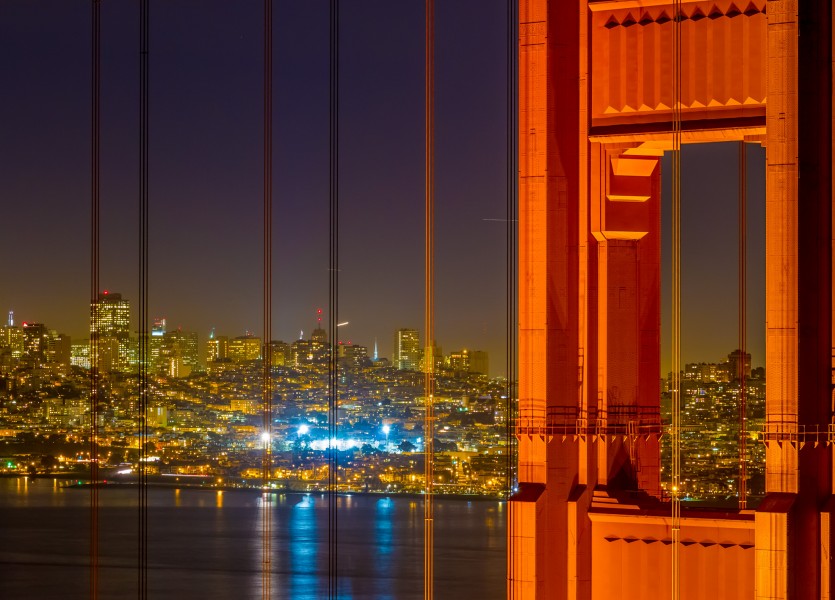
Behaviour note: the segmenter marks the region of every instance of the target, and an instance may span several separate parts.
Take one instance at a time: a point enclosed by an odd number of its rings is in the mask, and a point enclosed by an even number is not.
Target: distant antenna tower
[[[212,327],[211,331],[209,335],[209,339],[214,339],[215,335],[215,327]]]
[[[323,310],[320,308],[318,309],[317,310],[317,329],[321,329],[322,315]]]
[[[374,343],[373,359],[375,362],[378,361],[378,352],[377,339],[375,336]]]
[[[14,311],[10,310],[8,314],[8,326],[12,327],[13,325],[14,327]]]

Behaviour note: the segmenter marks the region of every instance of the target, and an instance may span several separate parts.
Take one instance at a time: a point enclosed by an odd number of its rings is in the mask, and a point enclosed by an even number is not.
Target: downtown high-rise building
[[[262,341],[260,337],[248,334],[243,336],[239,336],[229,341],[227,348],[227,357],[235,362],[246,362],[261,359],[261,349]]]
[[[162,358],[162,351],[165,333],[166,333],[166,318],[155,318],[153,322],[148,341],[148,348],[150,367],[153,372],[160,372],[166,370]]]
[[[30,358],[33,363],[37,366],[47,363],[47,350],[49,339],[49,334],[45,325],[41,323],[25,323],[23,325],[24,354]]]
[[[167,332],[163,335],[160,351],[160,362],[166,375],[170,377],[184,377],[200,369],[198,336],[196,332],[189,332],[178,329],[173,331]]]
[[[459,374],[468,373],[486,375],[489,373],[489,362],[488,353],[484,351],[470,351],[464,348],[464,350],[453,352],[448,357],[448,369]]]
[[[393,365],[400,370],[418,370],[420,365],[421,356],[421,352],[419,332],[415,329],[401,328],[396,331],[394,336]]]
[[[7,349],[12,357],[16,360],[20,358],[24,351],[24,336],[22,327],[14,325],[14,321],[11,315],[7,324],[0,328],[0,348]]]
[[[227,356],[229,340],[228,336],[216,336],[213,329],[212,331],[206,345],[206,364],[227,359]]]
[[[119,293],[113,293],[106,290],[99,294],[97,300],[91,305],[91,337],[95,336],[98,340],[100,351],[106,347],[109,355],[106,360],[112,370],[127,371],[130,365],[130,302]],[[103,368],[103,364],[99,364],[99,368]]]

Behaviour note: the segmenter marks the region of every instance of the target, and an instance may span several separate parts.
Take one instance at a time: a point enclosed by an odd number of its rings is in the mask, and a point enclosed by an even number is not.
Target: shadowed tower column
[[[827,443],[827,427],[831,421],[832,365],[832,187],[831,183],[832,153],[832,8],[829,2],[799,2],[795,0],[773,0],[767,4],[768,83],[766,113],[767,178],[766,195],[766,497],[756,513],[756,595],[757,599],[828,598],[831,578],[828,551],[832,536],[828,514],[832,491],[831,448]]]
[[[568,499],[578,479],[578,441],[576,435],[557,435],[576,426],[578,411],[578,292],[579,174],[580,106],[578,88],[580,45],[579,28],[580,2],[549,2],[545,0],[521,0],[519,7],[519,355],[519,419],[518,424],[519,492],[510,503],[510,544],[513,554],[508,592],[512,598],[566,598],[569,568]]]
[[[645,491],[657,497],[660,493],[660,468],[658,438],[660,431],[659,392],[660,280],[660,150],[612,144],[593,144],[592,157],[591,232],[597,243],[597,336],[597,421],[600,437],[597,446],[597,484],[616,490]]]

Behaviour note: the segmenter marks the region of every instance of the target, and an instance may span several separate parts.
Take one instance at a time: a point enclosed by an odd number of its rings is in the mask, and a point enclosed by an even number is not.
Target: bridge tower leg
[[[823,598],[830,596],[832,575],[829,552],[833,535],[830,517],[833,479],[832,447],[827,444],[827,429],[832,420],[833,349],[832,288],[832,36],[833,10],[830,2],[812,3],[793,0],[774,0],[767,3],[768,88],[766,110],[766,357],[766,497],[756,513],[756,599]]]

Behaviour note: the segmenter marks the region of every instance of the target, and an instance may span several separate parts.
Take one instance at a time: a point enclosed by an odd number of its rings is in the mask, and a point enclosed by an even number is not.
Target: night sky
[[[151,3],[150,108],[150,314],[205,337],[211,329],[232,336],[261,331],[262,91],[262,2],[255,0],[165,0]],[[90,1],[77,0],[3,0],[0,8],[0,202],[0,309],[80,338],[86,336],[89,307],[90,104]],[[340,321],[349,321],[340,338],[369,346],[378,340],[381,356],[390,356],[393,331],[399,327],[423,327],[424,3],[416,0],[347,0],[341,3],[340,110]],[[505,222],[505,195],[506,6],[504,0],[448,0],[436,4],[437,173],[436,204],[437,340],[446,353],[463,347],[489,350],[493,375],[505,372]],[[276,1],[274,40],[274,338],[290,341],[314,328],[316,308],[326,308],[328,275],[328,1]],[[684,249],[684,360],[716,361],[736,347],[736,145],[687,147],[683,159]],[[136,302],[138,254],[138,10],[135,1],[102,2],[102,286]],[[755,365],[763,363],[764,151],[750,147],[749,343]],[[669,367],[669,343],[662,347],[662,372]]]

